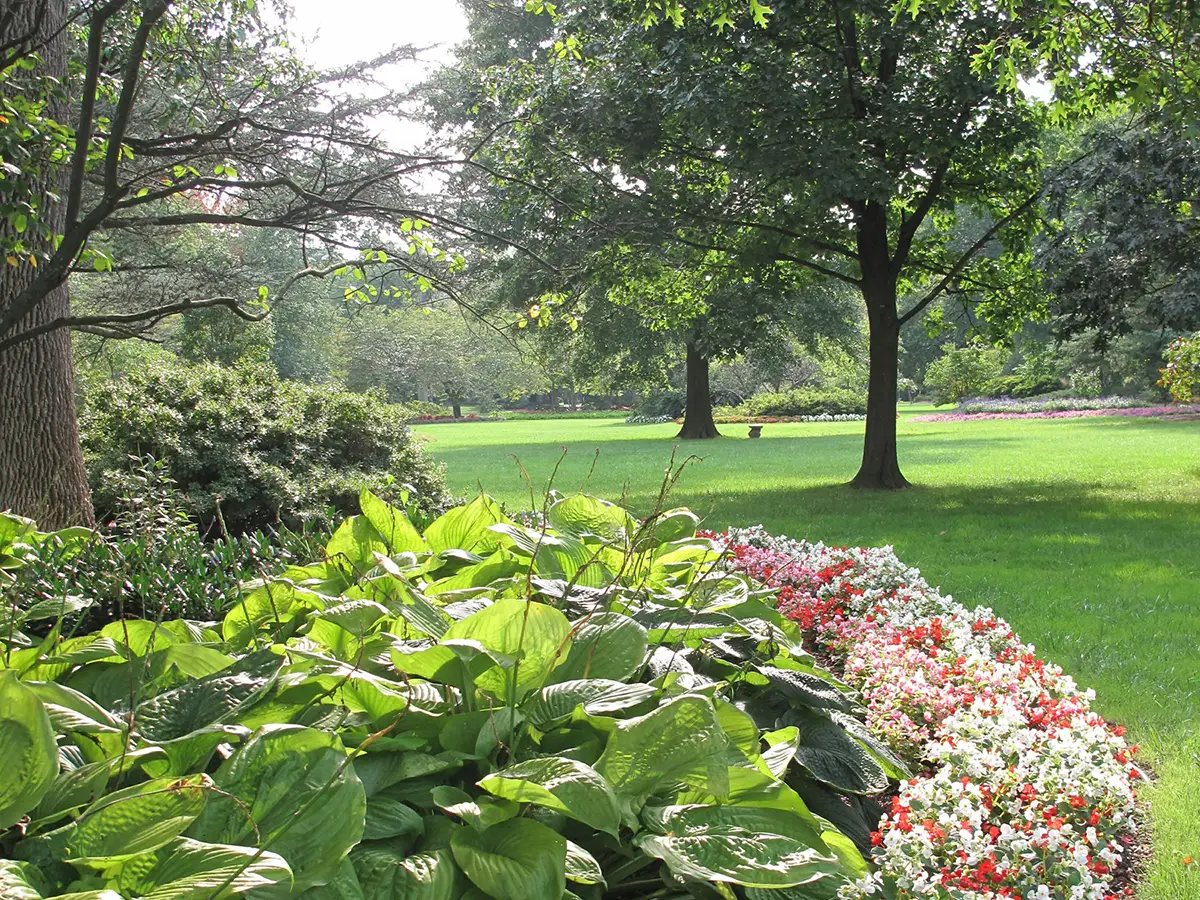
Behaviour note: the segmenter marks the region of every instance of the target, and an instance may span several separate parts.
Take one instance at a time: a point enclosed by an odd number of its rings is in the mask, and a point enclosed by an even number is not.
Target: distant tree
[[[1184,332],[1200,328],[1200,207],[1200,146],[1193,131],[1167,120],[1148,121],[1124,117],[1095,125],[1082,135],[1078,161],[1057,175],[1045,206],[1054,223],[1051,235],[1039,251],[1038,263],[1046,271],[1046,287],[1053,294],[1056,330],[1060,339],[1086,335],[1100,351],[1118,337],[1141,331]]]
[[[461,310],[442,307],[399,310],[364,310],[347,328],[346,382],[352,390],[383,388],[391,400],[438,399],[451,406],[455,417],[461,416],[463,404],[471,401],[486,404],[536,390],[540,385],[539,372],[524,360],[516,345],[486,324],[463,314]]]
[[[1168,346],[1163,355],[1166,365],[1161,372],[1160,385],[1167,390],[1175,402],[1189,403],[1194,399],[1197,385],[1200,381],[1200,331],[1194,334],[1178,337]]]
[[[1000,351],[977,342],[972,342],[962,348],[950,343],[943,345],[943,354],[930,365],[925,375],[925,387],[932,391],[935,405],[960,402],[965,399],[983,394],[991,380],[1000,375],[1004,361]]]
[[[1008,260],[1025,257],[1024,238],[1040,195],[1039,110],[1016,91],[1016,72],[976,64],[979,47],[1030,39],[1045,21],[1019,7],[1014,15],[987,4],[916,3],[902,14],[891,0],[849,4],[842,0],[776,5],[764,24],[719,28],[704,19],[672,17],[648,27],[620,2],[564,5],[531,25],[515,3],[481,3],[467,3],[474,29],[459,71],[474,71],[451,84],[470,124],[459,145],[484,144],[477,158],[504,197],[536,198],[525,219],[552,233],[578,215],[594,233],[625,228],[625,220],[603,213],[636,208],[647,232],[668,245],[721,254],[731,265],[753,270],[770,261],[849,286],[862,295],[870,325],[870,394],[863,459],[856,486],[904,487],[896,455],[895,408],[900,328],[968,278],[986,284]],[[958,248],[945,238],[958,215],[975,208],[992,223],[970,246]],[[989,259],[979,253],[1003,234],[1010,238],[1011,254]]]

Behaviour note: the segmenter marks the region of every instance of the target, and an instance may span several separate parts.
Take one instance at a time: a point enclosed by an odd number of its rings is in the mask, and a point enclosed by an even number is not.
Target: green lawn
[[[678,446],[677,460],[696,454],[676,486],[673,505],[686,505],[707,517],[710,528],[761,522],[774,532],[849,545],[893,544],[903,560],[920,567],[928,580],[970,605],[987,604],[1010,621],[1022,637],[1098,693],[1098,710],[1128,727],[1158,779],[1146,792],[1151,804],[1156,852],[1140,896],[1145,900],[1200,899],[1200,864],[1183,865],[1189,855],[1200,861],[1200,424],[1116,418],[927,424],[908,421],[923,408],[908,407],[900,426],[901,467],[916,489],[888,494],[855,492],[841,486],[855,471],[861,449],[862,423],[767,425],[761,440],[746,441],[746,426],[725,426],[726,439]],[[541,420],[420,427],[455,492],[470,495],[480,486],[509,506],[529,507],[529,490],[518,470],[518,459],[540,491],[566,447],[555,485],[561,491],[585,490],[614,499],[624,495],[634,513],[650,509],[672,452],[675,426],[627,426],[618,420]]]

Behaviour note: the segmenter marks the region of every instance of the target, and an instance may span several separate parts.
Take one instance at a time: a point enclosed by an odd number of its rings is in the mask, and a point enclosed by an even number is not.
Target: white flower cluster
[[[857,414],[819,414],[815,415],[806,415],[795,417],[797,421],[808,423],[811,422],[840,422],[865,421],[866,416]]]
[[[842,550],[771,535],[759,527],[731,530],[723,539],[791,561],[775,569],[806,573],[794,580],[788,608],[845,666],[844,679],[862,692],[869,728],[924,774],[903,784],[873,838],[875,871],[840,892],[841,898],[952,898],[956,900],[1111,900],[1131,894],[1131,888],[1114,888],[1113,879],[1131,840],[1136,796],[1132,786],[1143,775],[1131,762],[1121,727],[1112,727],[1090,709],[1093,693],[1080,690],[1061,669],[1038,659],[989,608],[968,609],[928,585],[917,570],[903,564],[889,548]],[[760,552],[753,564],[765,565]]]
[[[661,424],[669,423],[674,421],[674,417],[667,415],[654,416],[640,415],[633,415],[625,419],[625,424],[630,425]]]

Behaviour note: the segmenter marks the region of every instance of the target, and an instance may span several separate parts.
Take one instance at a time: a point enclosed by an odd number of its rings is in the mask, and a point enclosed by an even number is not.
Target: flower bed
[[[989,608],[968,609],[928,585],[917,570],[901,564],[890,548],[847,550],[794,541],[754,528],[723,534],[737,569],[779,589],[779,609],[802,625],[808,642],[862,697],[871,731],[921,775],[903,783],[871,839],[878,871],[841,890],[843,900],[860,897],[1049,900],[1108,900],[1133,895],[1128,878],[1134,842],[1135,783],[1142,777],[1119,726],[1112,726],[1091,710],[1092,691],[1081,691],[1061,669],[1040,659]]]
[[[973,398],[962,401],[955,411],[962,413],[1028,412],[1057,412],[1087,410],[1109,410],[1142,407],[1146,406],[1145,398],[1114,396],[1098,397],[1068,397],[1060,396],[1016,398],[1010,397],[988,398]]]
[[[909,421],[920,422],[951,422],[1002,419],[1050,419],[1107,416],[1145,417],[1162,418],[1200,416],[1200,405],[1185,405],[1183,406],[1119,407],[1019,412],[961,412],[915,416]]]

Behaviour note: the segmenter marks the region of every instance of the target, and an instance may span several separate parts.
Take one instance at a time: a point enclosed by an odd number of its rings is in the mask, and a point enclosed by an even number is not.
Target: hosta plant
[[[302,896],[314,900],[545,900],[653,897],[764,900],[828,898],[869,871],[864,856],[882,810],[872,798],[909,773],[887,747],[866,733],[856,696],[803,651],[799,627],[774,609],[769,592],[729,568],[718,545],[696,534],[696,516],[680,508],[637,522],[618,506],[584,495],[548,498],[538,529],[511,520],[486,495],[452,510],[420,532],[401,511],[364,492],[361,509],[334,533],[321,560],[251,584],[220,622],[122,620],[89,635],[64,635],[58,625],[41,641],[6,640],[0,680],[0,895],[33,898],[71,895],[99,900]]]

